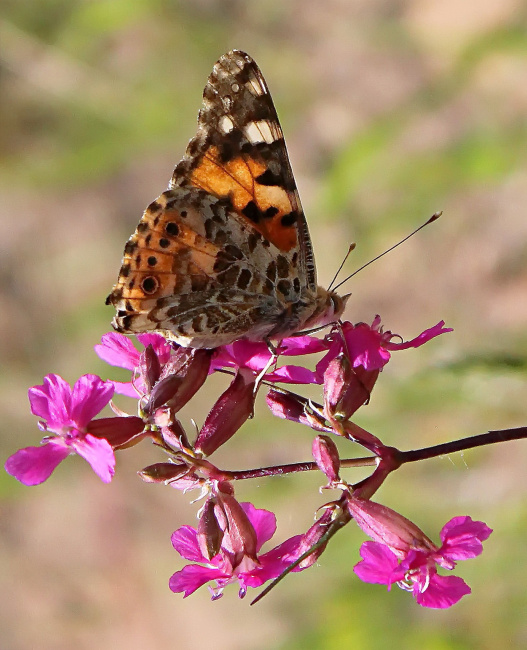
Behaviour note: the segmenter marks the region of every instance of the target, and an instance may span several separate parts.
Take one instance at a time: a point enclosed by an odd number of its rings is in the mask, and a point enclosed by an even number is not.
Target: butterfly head
[[[320,286],[317,287],[316,307],[309,319],[305,324],[303,328],[308,329],[314,327],[321,327],[335,322],[339,320],[345,308],[347,301],[351,294],[340,296],[334,291],[329,291]]]

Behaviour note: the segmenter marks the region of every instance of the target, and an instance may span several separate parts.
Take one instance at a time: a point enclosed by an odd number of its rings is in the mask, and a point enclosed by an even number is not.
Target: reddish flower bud
[[[237,566],[241,562],[243,558],[249,558],[257,562],[257,536],[254,528],[248,516],[238,501],[232,496],[224,492],[218,492],[215,513],[219,523],[224,532],[222,547],[225,551],[232,555],[233,566]]]
[[[253,372],[241,367],[227,389],[216,402],[209,413],[195,443],[195,450],[208,456],[230,439],[253,413],[255,378]]]
[[[144,423],[141,418],[134,416],[116,417],[102,418],[90,421],[87,426],[87,432],[98,438],[105,438],[114,449],[120,449],[134,445],[150,434],[143,433],[144,427]]]
[[[153,347],[150,343],[140,355],[138,369],[143,380],[147,390],[150,391],[161,375],[161,365],[158,356]]]
[[[337,447],[332,439],[325,435],[318,435],[314,440],[312,446],[312,453],[318,467],[326,476],[331,483],[340,480],[339,476],[340,462],[339,453]]]
[[[362,530],[375,541],[379,542],[387,546],[400,558],[404,557],[410,549],[438,550],[436,545],[417,526],[400,514],[389,508],[373,501],[351,497],[347,503],[348,510]]]
[[[184,348],[180,346],[170,361],[163,367],[159,381],[155,384],[145,408],[146,412],[151,413],[164,404],[169,405],[173,413],[178,412],[194,395],[201,387],[207,378],[212,354],[212,350]]]
[[[202,510],[197,530],[197,539],[199,547],[204,557],[211,559],[219,553],[224,535],[224,532],[218,522],[215,512],[217,501],[214,497],[210,497],[206,502]]]
[[[185,464],[164,463],[160,462],[151,465],[144,468],[138,472],[139,476],[146,482],[151,483],[163,483],[177,479],[188,474],[189,472],[189,467]]]
[[[353,367],[347,356],[342,352],[331,361],[324,374],[324,395],[325,411],[328,419],[344,420],[349,418],[357,409],[369,400],[371,392],[379,374],[379,370],[367,370],[362,366]]]
[[[329,432],[333,430],[325,424],[325,419],[311,408],[308,400],[298,395],[287,392],[271,389],[266,396],[266,401],[268,406],[273,414],[278,417],[304,424],[317,431]]]

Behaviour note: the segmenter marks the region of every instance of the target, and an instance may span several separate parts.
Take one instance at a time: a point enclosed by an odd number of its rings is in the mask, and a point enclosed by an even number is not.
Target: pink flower
[[[323,374],[331,361],[343,350],[349,357],[353,368],[361,366],[368,371],[381,370],[391,358],[390,351],[419,347],[428,341],[444,333],[452,331],[452,328],[444,328],[444,321],[441,321],[436,325],[426,330],[410,341],[393,342],[393,338],[401,338],[390,331],[383,331],[381,324],[380,316],[377,315],[371,326],[364,323],[354,325],[349,322],[343,323],[341,329],[344,336],[335,339],[329,353],[317,366],[317,373]]]
[[[29,391],[29,397],[32,413],[46,420],[40,423],[40,428],[48,434],[40,447],[29,447],[19,450],[6,461],[5,470],[26,485],[36,485],[45,481],[52,473],[59,463],[72,453],[76,453],[85,458],[99,477],[105,482],[110,482],[114,472],[115,460],[112,448],[106,439],[96,437],[86,432],[93,417],[101,411],[109,402],[114,392],[113,384],[102,380],[94,375],[84,375],[77,381],[72,389],[69,384],[58,375],[50,374],[44,378],[44,385],[32,387]]]
[[[355,573],[365,582],[385,584],[389,587],[395,582],[403,589],[413,592],[413,596],[420,605],[431,608],[448,608],[472,591],[461,578],[454,576],[442,576],[437,573],[436,565],[448,570],[454,569],[457,561],[477,557],[482,551],[482,542],[488,538],[492,530],[482,522],[474,521],[468,516],[454,517],[443,528],[440,534],[442,546],[438,547],[428,542],[413,548],[408,544],[405,549],[399,542],[396,546],[390,546],[378,541],[370,541],[363,543],[360,553],[363,559],[354,568]]]
[[[219,552],[209,560],[202,552],[198,537],[198,531],[190,526],[184,526],[175,531],[172,536],[172,543],[176,551],[184,558],[199,564],[190,564],[172,575],[169,582],[170,589],[177,593],[183,592],[185,598],[207,582],[214,581],[216,586],[210,588],[214,599],[219,598],[229,583],[238,582],[240,586],[239,597],[244,598],[248,587],[258,587],[281,574],[299,555],[297,550],[302,538],[302,534],[292,537],[263,555],[257,555],[264,543],[271,539],[276,529],[276,520],[274,514],[268,511],[256,509],[251,503],[242,503],[241,506],[254,530],[256,538],[256,554],[253,558],[249,554],[232,553],[232,540],[223,539]],[[302,570],[296,566],[295,571]]]

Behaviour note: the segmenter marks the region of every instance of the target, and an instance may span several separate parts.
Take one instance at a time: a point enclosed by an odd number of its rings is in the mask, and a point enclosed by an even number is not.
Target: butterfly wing
[[[235,50],[223,55],[214,66],[203,94],[203,107],[199,113],[197,134],[189,143],[185,156],[175,168],[170,187],[196,186],[215,196],[228,199],[236,213],[251,222],[256,230],[283,252],[298,251],[298,274],[303,285],[314,291],[316,287],[316,272],[307,223],[289,161],[283,134],[273,102],[262,73],[252,58],[246,53]]]
[[[315,270],[309,234],[289,163],[282,133],[274,107],[261,72],[249,55],[234,51],[225,55],[216,63],[204,91],[204,105],[199,115],[197,135],[190,141],[185,156],[175,169],[169,189],[148,207],[136,231],[127,243],[119,278],[107,301],[118,309],[112,325],[120,332],[165,330],[181,344],[196,347],[215,347],[243,337],[259,341],[275,330],[294,330],[302,316],[291,316],[291,306],[310,302],[316,289]]]

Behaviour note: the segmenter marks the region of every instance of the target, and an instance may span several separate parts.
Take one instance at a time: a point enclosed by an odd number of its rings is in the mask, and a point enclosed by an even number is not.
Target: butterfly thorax
[[[277,319],[276,326],[267,334],[267,338],[278,339],[284,338],[303,331],[321,327],[338,321],[344,310],[347,296],[343,298],[333,291],[328,291],[319,285],[315,294],[300,300],[287,306]]]

